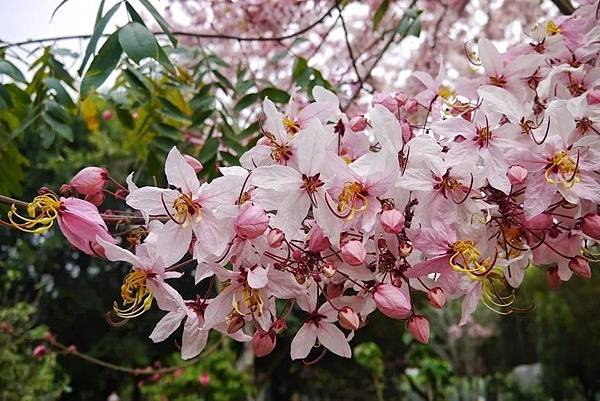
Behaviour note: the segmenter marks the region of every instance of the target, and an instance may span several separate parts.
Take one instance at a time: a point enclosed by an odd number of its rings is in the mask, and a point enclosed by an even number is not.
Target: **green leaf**
[[[255,103],[259,98],[259,94],[257,93],[249,93],[240,99],[235,106],[235,112],[239,112]]]
[[[87,96],[92,88],[99,88],[104,82],[116,67],[120,59],[122,53],[122,49],[119,43],[119,31],[116,31],[108,38],[100,50],[98,54],[93,60],[81,83],[81,91],[82,97]]]
[[[22,73],[11,63],[4,59],[0,59],[0,75],[4,74],[8,76],[14,80],[20,82],[26,82],[26,80]]]
[[[126,2],[126,6],[129,16],[131,17],[132,21],[139,23],[142,25],[146,26],[142,18],[141,17],[129,2]]]
[[[240,132],[237,136],[243,139],[252,135],[257,132],[258,132],[259,128],[259,122],[257,121],[252,124]]]
[[[145,58],[149,58],[158,59],[159,53],[159,46],[154,36],[150,30],[141,24],[136,22],[130,22],[122,28],[119,31],[118,39],[122,49],[134,62],[138,63]]]
[[[157,22],[165,34],[166,34],[175,48],[177,45],[177,40],[171,31],[170,26],[168,23],[161,15],[153,6],[148,0],[140,0],[140,1]]]
[[[235,90],[233,86],[229,80],[222,74],[217,70],[213,68],[212,72],[217,78],[221,84],[228,88],[232,90]]]
[[[206,163],[207,162],[216,155],[219,145],[219,141],[215,138],[209,138],[205,143],[202,148],[198,156],[198,160],[202,163]]]
[[[277,103],[286,103],[290,100],[290,95],[286,92],[280,89],[273,87],[269,87],[271,88],[266,88],[260,91],[260,95],[261,99],[268,97],[272,102]]]
[[[192,118],[192,126],[199,126],[203,124],[205,120],[213,114],[213,110],[208,109],[210,110],[199,110],[194,112]]]
[[[86,48],[85,54],[81,65],[78,71],[78,75],[81,76],[87,64],[89,59],[95,51],[98,41],[102,35],[109,21],[119,8],[122,2],[119,2],[113,6],[105,15],[98,19],[94,29],[94,31]],[[99,8],[99,13],[101,12],[104,2],[102,1]]]
[[[47,113],[43,113],[42,118],[50,128],[61,136],[68,141],[71,142],[73,141],[73,134],[72,130],[70,126],[56,119],[51,114]]]
[[[408,35],[413,35],[411,36],[419,37],[421,32],[421,28],[422,28],[420,19],[417,16],[417,18],[413,23],[411,27],[410,27],[408,31]]]
[[[54,99],[59,103],[64,106],[69,107],[73,107],[75,106],[70,96],[61,83],[58,79],[52,77],[48,77],[43,80],[44,84],[48,90],[54,90]]]
[[[376,11],[373,17],[373,30],[377,30],[383,18],[387,12],[389,8],[390,2],[389,0],[383,0],[382,2]]]
[[[304,74],[304,72],[308,70],[308,64],[307,60],[301,57],[298,57],[295,61],[293,66],[292,75],[293,80],[296,81]]]
[[[55,15],[63,5],[67,3],[70,0],[62,0],[59,4],[54,10],[51,15],[50,21],[52,21],[52,20]]]

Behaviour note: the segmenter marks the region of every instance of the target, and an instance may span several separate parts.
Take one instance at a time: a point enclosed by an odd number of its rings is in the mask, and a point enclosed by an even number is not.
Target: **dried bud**
[[[198,382],[204,387],[208,386],[210,383],[210,376],[207,372],[200,374],[198,378]]]
[[[37,345],[33,350],[32,354],[35,359],[39,359],[49,353],[49,352],[48,348],[44,345]]]
[[[267,333],[263,333],[259,331],[256,331],[253,337],[252,341],[252,345],[254,353],[256,357],[262,357],[267,355],[272,352],[276,345],[276,338],[275,333],[271,332]]]
[[[411,313],[411,307],[410,302],[404,293],[397,287],[390,284],[381,284],[376,287],[374,294],[374,300],[377,307],[382,313],[389,317],[396,319],[405,319],[409,317]]]
[[[86,167],[77,173],[70,181],[69,186],[79,193],[92,196],[102,192],[108,181],[108,169],[97,167]]]
[[[596,214],[587,214],[583,219],[581,226],[581,231],[586,235],[597,240],[600,240],[600,216]]]
[[[363,264],[366,256],[366,250],[363,244],[359,241],[355,240],[351,240],[341,247],[341,256],[343,261],[353,266],[358,266]]]
[[[435,308],[439,308],[440,309],[444,307],[446,302],[446,297],[444,292],[441,287],[436,287],[430,289],[427,294],[430,305]]]
[[[430,329],[429,323],[426,317],[419,315],[413,315],[409,320],[407,325],[409,333],[420,343],[427,344],[429,339]]]
[[[350,129],[354,132],[360,132],[365,130],[368,124],[368,123],[364,115],[357,115],[352,118],[349,123],[350,125]]]
[[[309,250],[314,253],[319,253],[329,248],[331,244],[328,238],[320,227],[316,226],[313,230],[310,237],[309,242]]]
[[[581,256],[574,256],[569,262],[569,269],[578,276],[586,279],[590,279],[592,275],[591,269],[589,263],[586,259]]]
[[[279,248],[282,244],[284,240],[285,237],[282,231],[278,229],[271,229],[267,235],[267,239],[268,243],[271,248]]]
[[[338,314],[338,321],[342,327],[348,330],[357,330],[360,326],[360,319],[358,315],[354,312],[352,308],[346,306],[341,308]]]
[[[556,267],[549,267],[547,271],[546,277],[548,284],[551,289],[557,289],[562,285],[562,281],[559,276],[558,273],[558,268]]]
[[[241,207],[239,215],[235,219],[234,226],[236,233],[240,238],[247,239],[253,239],[258,237],[264,233],[268,227],[269,219],[266,213],[262,208],[249,204]]]
[[[518,165],[514,165],[509,168],[507,175],[510,183],[513,185],[523,184],[525,181],[528,174],[528,170]]]
[[[324,277],[330,278],[334,275],[337,269],[335,265],[331,262],[329,261],[325,263],[322,269],[323,273],[326,276]]]
[[[388,233],[397,234],[401,232],[404,227],[405,218],[403,214],[399,210],[395,209],[391,209],[383,211],[380,218],[384,231]]]
[[[196,173],[198,173],[203,170],[203,166],[201,162],[195,158],[189,155],[183,154],[185,155],[182,155],[187,164],[193,168]]]

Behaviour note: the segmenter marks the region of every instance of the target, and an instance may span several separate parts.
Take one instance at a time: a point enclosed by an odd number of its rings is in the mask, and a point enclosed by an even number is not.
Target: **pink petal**
[[[168,313],[158,322],[149,337],[155,343],[163,341],[168,337],[180,326],[181,322],[186,315],[184,311],[180,310],[176,310]]]
[[[209,332],[208,330],[203,330],[199,327],[197,319],[188,317],[185,323],[182,339],[182,346],[181,351],[182,359],[187,360],[195,357],[201,353],[207,343]]]
[[[292,341],[291,346],[291,352],[290,352],[292,360],[303,359],[307,357],[315,343],[317,335],[317,328],[315,324],[309,323],[304,323],[301,327],[296,334]]]
[[[181,154],[176,147],[173,147],[168,154],[165,164],[165,171],[169,184],[182,189],[185,194],[197,194],[200,185],[196,173]]]
[[[342,331],[336,326],[334,324],[320,321],[316,332],[320,343],[334,353],[340,356],[347,358],[351,358],[351,349]]]

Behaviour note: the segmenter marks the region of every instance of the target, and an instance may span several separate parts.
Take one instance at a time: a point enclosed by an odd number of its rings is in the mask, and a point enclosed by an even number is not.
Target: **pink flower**
[[[347,263],[352,266],[359,266],[363,264],[366,256],[366,250],[363,244],[359,241],[355,240],[351,240],[341,247],[341,254],[343,261]]]
[[[391,209],[383,211],[380,218],[384,231],[388,233],[397,234],[401,232],[404,226],[405,219],[403,213],[396,209]]]
[[[98,247],[97,240],[99,238],[113,244],[117,242],[108,232],[106,224],[93,204],[84,200],[76,198],[60,198],[60,208],[58,214],[58,224],[63,234],[70,244],[89,255],[102,254],[102,248]]]
[[[417,341],[422,343],[427,344],[429,340],[430,328],[428,320],[424,316],[420,315],[413,315],[408,321],[407,327],[409,332]]]
[[[378,309],[387,316],[396,319],[405,319],[409,317],[412,312],[410,302],[402,290],[399,288],[390,284],[382,284],[377,286],[374,293],[374,300]]]
[[[242,206],[239,214],[234,221],[235,229],[238,236],[244,239],[253,239],[258,237],[264,233],[268,227],[269,219],[266,213],[262,208],[250,204]]]

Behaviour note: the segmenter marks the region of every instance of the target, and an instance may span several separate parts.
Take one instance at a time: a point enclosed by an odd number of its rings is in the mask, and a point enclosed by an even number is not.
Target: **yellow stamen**
[[[121,294],[123,307],[121,309],[115,301],[113,308],[117,316],[126,319],[134,318],[141,315],[151,307],[153,296],[146,283],[149,273],[142,270],[136,270],[134,269],[126,276],[121,287]]]
[[[554,35],[562,33],[558,25],[551,20],[549,20],[546,25],[546,33],[551,36]]]
[[[8,218],[13,227],[25,232],[39,234],[43,234],[51,228],[58,214],[61,204],[60,200],[53,194],[44,194],[34,198],[32,202],[27,205],[28,218],[19,214],[15,205],[11,205],[11,209],[8,213]]]
[[[201,206],[197,203],[192,200],[191,196],[186,194],[182,194],[174,201],[173,206],[176,212],[175,219],[185,225],[189,224],[189,221],[198,222],[201,217]]]
[[[299,123],[288,116],[285,116],[282,121],[287,133],[290,135],[294,135],[300,131]]]
[[[485,306],[495,312],[506,316],[514,311],[511,307],[514,303],[516,298],[515,291],[507,282],[502,271],[498,269],[494,269],[486,275],[485,279],[482,283],[482,300]]]
[[[352,220],[357,212],[360,212],[366,210],[368,206],[368,201],[365,195],[363,194],[364,188],[362,184],[358,182],[346,182],[343,187],[338,199],[337,211],[340,213],[350,212],[346,219]]]
[[[456,92],[451,87],[443,85],[440,85],[438,88],[437,95],[441,98],[442,98],[444,103],[449,106],[452,106],[457,100],[456,96]]]
[[[562,184],[566,188],[571,188],[582,180],[578,177],[579,169],[575,160],[570,155],[566,150],[554,155],[550,165],[546,170],[544,175],[548,183],[557,184]]]
[[[450,266],[456,271],[466,273],[472,280],[479,280],[485,277],[490,271],[492,261],[487,257],[481,261],[479,260],[481,255],[479,251],[475,246],[473,241],[465,240],[461,240],[454,243],[452,247],[454,252],[449,259]]]
[[[246,286],[242,292],[242,301],[246,307],[250,310],[250,313],[256,313],[258,317],[262,317],[263,313],[264,302],[260,294],[259,290]],[[233,308],[239,315],[243,316],[245,315],[240,309],[240,305],[238,300],[237,302],[235,292],[232,299],[232,304]]]

